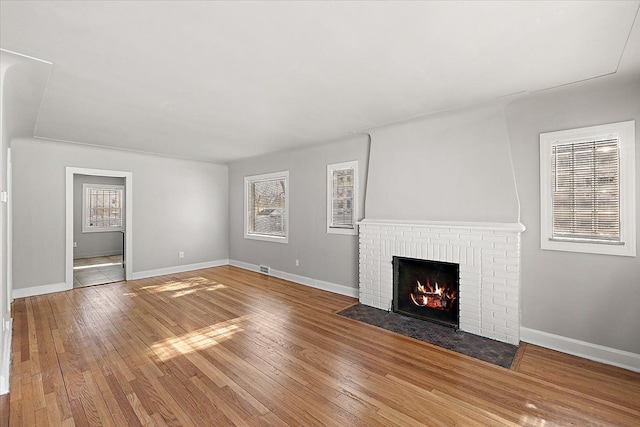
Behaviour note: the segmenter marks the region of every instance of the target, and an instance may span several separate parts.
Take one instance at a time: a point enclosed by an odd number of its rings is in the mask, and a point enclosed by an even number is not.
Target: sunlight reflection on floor
[[[178,336],[174,336],[152,344],[151,349],[162,361],[167,360],[179,355],[186,355],[190,353],[208,348],[231,338],[236,334],[245,330],[239,324],[255,317],[255,313],[212,325]]]
[[[171,296],[174,298],[185,296],[200,290],[213,291],[227,288],[226,285],[200,277],[196,277],[178,281],[173,281],[160,285],[149,285],[138,288],[152,294],[164,292],[176,292]],[[135,297],[139,295],[135,292],[129,292],[124,294],[126,296]]]

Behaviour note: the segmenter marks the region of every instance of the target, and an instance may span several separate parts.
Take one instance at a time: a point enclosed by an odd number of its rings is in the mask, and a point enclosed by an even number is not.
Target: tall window
[[[634,121],[607,125],[541,134],[541,190],[542,222],[541,245],[543,249],[635,256],[635,199],[634,184],[635,180],[634,163],[635,158]]]
[[[357,234],[356,226],[357,214],[358,162],[356,161],[327,165],[327,232],[335,234]]]
[[[118,185],[88,184],[86,182],[83,186],[83,232],[98,232],[119,231],[123,231],[124,203],[124,186]]]
[[[245,210],[246,214],[245,229],[245,238],[288,243],[288,171],[245,177]]]

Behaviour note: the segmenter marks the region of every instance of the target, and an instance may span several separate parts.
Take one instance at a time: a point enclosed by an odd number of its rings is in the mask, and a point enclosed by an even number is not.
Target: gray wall
[[[359,216],[363,218],[367,165],[368,161],[369,139],[367,135],[361,135],[350,139],[303,149],[237,161],[229,164],[230,218],[230,259],[255,264],[267,265],[278,270],[353,288],[358,288],[358,236],[329,234],[326,230],[326,168],[328,164],[355,160],[359,161]],[[289,244],[244,239],[244,176],[273,172],[289,169]],[[295,259],[301,262],[296,268]]]
[[[628,80],[617,81],[613,78],[605,78],[535,94],[513,103],[505,109],[522,209],[521,217],[528,230],[523,235],[521,248],[522,266],[522,326],[579,340],[640,354],[640,258],[540,250],[539,133],[636,119],[636,204],[640,203],[640,77]],[[640,206],[636,206],[637,230],[640,234]]]
[[[74,205],[73,209],[74,215],[74,241],[77,245],[74,249],[74,259],[81,258],[123,254],[123,233],[119,231],[105,232],[92,232],[86,233],[82,231],[83,189],[83,184],[87,183],[92,184],[97,184],[120,185],[124,186],[125,182],[124,178],[82,175],[76,174],[74,177],[74,192],[73,199]]]
[[[132,172],[133,202],[129,208],[133,210],[133,273],[197,263],[228,259],[228,195],[227,166],[193,161],[37,139],[17,139],[12,142],[14,202],[13,244],[14,289],[65,282],[65,170],[67,166]],[[178,259],[178,251],[185,251],[185,259]]]
[[[509,150],[509,143],[502,106],[496,105],[439,114],[371,131],[371,152],[367,199],[367,218],[374,219],[505,222],[518,222],[518,203]]]

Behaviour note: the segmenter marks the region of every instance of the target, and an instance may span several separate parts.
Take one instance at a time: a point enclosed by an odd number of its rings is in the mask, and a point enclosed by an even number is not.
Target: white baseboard
[[[35,286],[24,288],[13,289],[12,294],[13,299],[45,294],[64,291],[72,289],[73,285],[69,285],[63,282],[64,283],[58,283],[45,285]]]
[[[10,369],[11,349],[12,327],[12,319],[8,319],[7,322],[6,328],[3,328],[2,335],[2,354],[0,354],[0,395],[5,394],[9,392],[9,381]]]
[[[270,270],[270,275],[276,277],[293,282],[319,289],[324,290],[343,295],[357,298],[359,294],[359,289],[333,283],[310,278],[273,269]],[[259,272],[259,266],[257,265],[235,260],[229,260],[230,265],[256,272]]]
[[[171,267],[153,270],[150,270],[132,273],[132,278],[133,280],[178,273],[197,270],[221,266],[230,264],[228,259],[222,259],[224,260],[219,260],[200,263],[190,264]]]
[[[640,354],[633,353],[561,336],[523,327],[520,327],[520,339],[525,342],[581,357],[591,360],[627,369],[636,372],[640,372]]]

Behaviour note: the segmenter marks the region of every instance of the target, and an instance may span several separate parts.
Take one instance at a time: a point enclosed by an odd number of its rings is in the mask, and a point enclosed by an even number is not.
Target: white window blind
[[[353,206],[354,184],[354,170],[350,168],[346,169],[334,170],[332,176],[332,200],[331,227],[338,228],[354,228]]]
[[[557,144],[552,147],[552,178],[553,238],[565,239],[564,238],[620,242],[619,164],[618,138],[608,139]]]
[[[252,238],[276,239],[281,241],[287,237],[288,212],[287,205],[288,171],[280,173],[261,175],[245,178],[247,219],[245,233],[245,237]]]
[[[636,256],[635,171],[635,121],[622,122],[549,132],[540,134],[540,218],[541,222],[540,249],[609,255]]]
[[[124,202],[124,186],[92,184],[83,184],[83,232],[108,231],[115,231],[122,230],[123,226]]]
[[[358,219],[358,211],[357,207],[358,195],[358,161],[351,161],[341,163],[331,164],[327,165],[327,232],[331,234],[346,234],[353,235],[357,234],[356,222]]]

